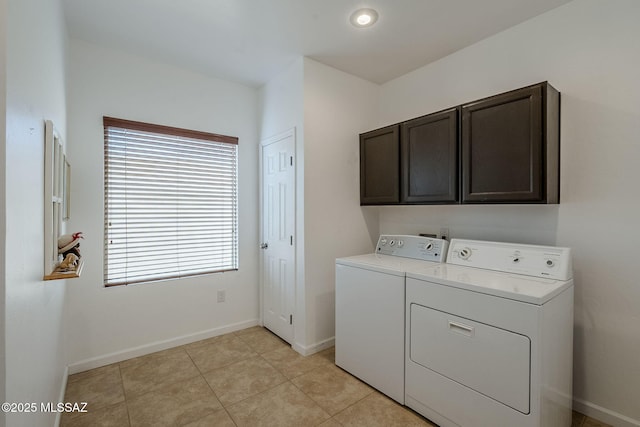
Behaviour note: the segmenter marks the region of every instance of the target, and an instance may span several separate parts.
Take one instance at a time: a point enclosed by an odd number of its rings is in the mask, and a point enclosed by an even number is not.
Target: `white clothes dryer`
[[[444,262],[448,241],[418,236],[398,235],[380,235],[375,253],[336,259],[335,361],[337,365],[400,403],[404,404],[405,322],[405,275],[407,271]]]
[[[452,239],[446,264],[425,266],[420,270],[412,269],[406,276],[406,405],[443,427],[570,427],[572,415],[573,284],[570,250],[565,248]]]

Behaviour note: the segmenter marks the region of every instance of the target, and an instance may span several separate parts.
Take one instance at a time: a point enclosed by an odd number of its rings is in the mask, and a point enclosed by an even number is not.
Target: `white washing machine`
[[[573,323],[573,288],[571,254],[568,248],[551,247],[453,239],[450,244],[446,264],[425,266],[419,271],[413,268],[406,276],[406,405],[443,427],[567,427],[571,426]]]
[[[381,235],[375,253],[336,259],[336,307],[335,360],[337,365],[400,403],[404,403],[405,323],[405,271],[443,262],[447,252],[447,241],[417,236],[395,235]]]

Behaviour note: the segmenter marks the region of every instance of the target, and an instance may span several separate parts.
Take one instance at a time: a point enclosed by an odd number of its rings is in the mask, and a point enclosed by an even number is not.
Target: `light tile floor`
[[[433,426],[428,420],[402,406],[335,366],[333,348],[307,357],[300,356],[289,345],[262,327],[255,327],[69,376],[65,402],[88,402],[88,412],[64,414],[61,427],[97,427],[180,426],[201,427],[220,426],[328,427],[341,426]],[[575,412],[572,427],[602,427],[607,426]]]

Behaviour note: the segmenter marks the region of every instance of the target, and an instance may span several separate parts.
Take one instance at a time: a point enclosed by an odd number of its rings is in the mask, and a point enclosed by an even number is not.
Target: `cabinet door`
[[[545,194],[542,180],[544,176],[543,137],[543,114],[542,101],[544,84],[539,84],[492,97],[462,106],[462,203],[487,202],[543,202]]]
[[[394,125],[366,133],[360,135],[360,183],[361,205],[396,204],[400,202],[400,152],[399,125]]]
[[[403,123],[401,128],[402,142],[402,201],[408,203],[453,203],[457,201],[458,185],[458,109],[454,108],[445,111],[414,119]]]

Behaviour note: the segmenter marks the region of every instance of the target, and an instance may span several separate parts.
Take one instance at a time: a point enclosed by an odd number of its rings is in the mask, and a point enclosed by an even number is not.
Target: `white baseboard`
[[[598,420],[616,427],[640,427],[640,420],[635,420],[623,415],[587,401],[574,397],[573,402],[573,409],[576,411]]]
[[[308,346],[304,346],[298,343],[294,343],[292,347],[295,351],[304,356],[308,356],[321,351],[327,348],[329,348],[335,345],[335,337],[333,337]]]
[[[84,360],[72,363],[68,367],[68,374],[73,374],[104,366],[171,348],[236,331],[258,325],[259,321],[258,318],[246,321],[195,333],[181,336],[166,340],[155,342],[132,348]]]
[[[63,374],[62,382],[58,400],[57,402],[65,402],[65,397],[68,375],[69,377],[69,367],[65,367]],[[62,412],[57,412],[54,424],[54,427],[59,427],[60,425],[62,416]]]

